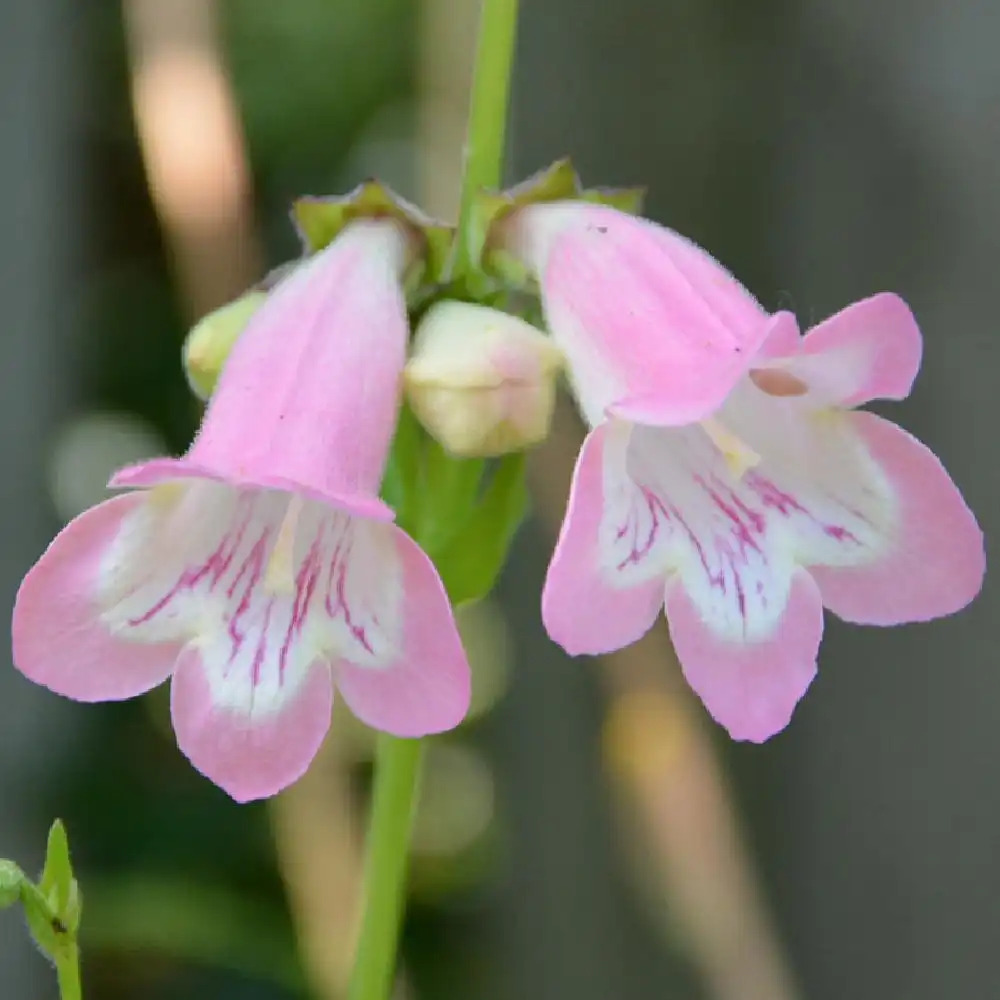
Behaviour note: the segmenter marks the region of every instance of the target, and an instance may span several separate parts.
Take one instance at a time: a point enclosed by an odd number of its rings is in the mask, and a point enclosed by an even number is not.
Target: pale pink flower
[[[983,538],[974,517],[936,457],[906,432],[874,414],[851,409],[874,399],[900,399],[908,395],[919,366],[922,340],[909,308],[895,294],[880,294],[850,306],[801,336],[790,313],[769,316],[725,270],[698,248],[665,229],[602,208],[578,205],[554,227],[516,219],[522,258],[537,270],[551,333],[574,365],[572,377],[582,408],[594,425],[579,456],[567,511],[543,594],[543,616],[550,635],[572,654],[611,652],[640,638],[664,608],[684,675],[715,718],[736,738],[763,741],[784,727],[815,674],[825,607],[850,622],[888,625],[929,619],[958,611],[978,594],[984,571]]]
[[[172,676],[171,705],[178,744],[195,766],[239,801],[272,795],[305,771],[329,727],[334,685],[358,718],[377,728],[408,738],[451,728],[463,718],[469,702],[469,671],[442,584],[429,558],[393,521],[378,492],[399,405],[408,316],[399,280],[412,252],[404,226],[386,219],[353,222],[332,244],[285,278],[251,320],[227,363],[199,433],[183,459],[159,459],[118,472],[111,485],[138,488],[85,512],[63,530],[22,582],[13,617],[14,663],[31,679],[78,701],[116,700],[138,695]]]
[[[652,222],[602,205],[576,202],[527,204],[502,220],[491,235],[491,247],[513,257],[537,277],[548,331],[567,358],[569,377],[586,418],[594,425],[609,414],[626,419],[659,424],[680,424],[704,418],[719,406],[744,374],[750,358],[780,320],[767,314],[724,268],[684,237]]]

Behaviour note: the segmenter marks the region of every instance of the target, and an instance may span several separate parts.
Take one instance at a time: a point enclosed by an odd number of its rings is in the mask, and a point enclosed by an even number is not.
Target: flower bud
[[[555,377],[562,364],[562,354],[546,335],[517,317],[487,307],[456,301],[444,301],[433,306],[423,318],[415,335],[413,353],[405,371],[406,392],[413,411],[429,433],[449,451],[461,457],[487,457],[527,448],[542,441],[548,433],[555,399]]]
[[[0,859],[0,910],[17,902],[21,894],[21,887],[24,880],[24,875],[16,864],[8,860]]]
[[[202,318],[187,335],[183,350],[183,363],[190,387],[201,399],[206,400],[211,396],[226,361],[235,343],[256,311],[266,299],[266,291],[255,289]]]

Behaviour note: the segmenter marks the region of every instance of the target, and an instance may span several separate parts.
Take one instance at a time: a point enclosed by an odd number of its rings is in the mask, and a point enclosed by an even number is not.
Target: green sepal
[[[22,891],[22,883],[26,880],[22,870],[12,861],[0,859],[0,909],[11,906],[20,899]]]
[[[428,216],[419,209],[376,180],[368,180],[344,196],[303,196],[293,202],[291,213],[307,254],[316,253],[330,244],[350,222],[363,218],[395,217],[423,237],[422,265],[407,277],[408,290],[415,291],[422,285],[434,285],[443,280],[451,253],[454,232],[452,227]]]
[[[469,243],[479,276],[472,286],[475,291],[487,290],[498,281],[510,288],[533,290],[534,282],[526,267],[512,255],[489,245],[489,232],[510,213],[526,205],[567,200],[581,201],[604,205],[635,215],[641,210],[645,194],[645,188],[583,188],[571,161],[564,158],[505,192],[482,192],[473,204],[469,224],[472,230]]]
[[[531,204],[577,198],[581,191],[579,178],[569,158],[557,161],[506,191],[482,191],[477,194],[470,211],[468,223],[469,229],[468,245],[471,258],[481,269],[486,256],[489,232],[494,225],[515,209]],[[527,277],[522,268],[520,273],[512,273],[510,283],[523,287],[527,282]],[[515,270],[508,261],[507,269]],[[502,276],[508,278],[506,269]],[[489,264],[493,264],[492,253]]]
[[[615,188],[600,187],[585,190],[580,193],[580,200],[592,203],[605,205],[629,214],[638,214],[642,211],[646,194],[646,187]]]

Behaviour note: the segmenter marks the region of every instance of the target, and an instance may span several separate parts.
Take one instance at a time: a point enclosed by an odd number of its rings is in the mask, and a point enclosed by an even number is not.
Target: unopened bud
[[[542,441],[548,434],[555,398],[555,377],[562,364],[562,355],[546,335],[517,317],[487,307],[456,301],[443,301],[430,308],[415,334],[413,354],[406,368],[405,379],[410,406],[428,432],[450,452],[461,457],[489,457],[527,448]]]
[[[10,906],[20,898],[22,884],[24,880],[24,876],[20,868],[14,863],[3,858],[0,862],[0,909]]]
[[[234,345],[254,314],[266,298],[266,291],[255,289],[248,292],[238,299],[218,309],[201,319],[188,334],[183,350],[184,368],[191,388],[201,399],[206,400],[211,396],[226,361]]]

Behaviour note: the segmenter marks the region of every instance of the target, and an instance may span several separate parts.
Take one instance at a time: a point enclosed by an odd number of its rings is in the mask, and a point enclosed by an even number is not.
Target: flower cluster
[[[814,675],[825,607],[848,621],[887,625],[951,614],[976,596],[984,573],[983,536],[938,459],[898,427],[855,406],[907,396],[920,363],[921,335],[904,301],[886,293],[858,302],[801,335],[791,313],[769,314],[719,263],[683,237],[588,193],[502,195],[483,212],[478,281],[450,282],[443,231],[370,190],[330,212],[299,216],[309,253],[272,283],[195,331],[187,360],[192,382],[212,398],[188,454],[124,469],[110,483],[127,491],[82,514],[60,533],[22,583],[13,617],[14,662],[27,677],[73,699],[95,701],[133,697],[172,677],[171,706],[179,746],[196,767],[240,801],[274,794],[304,772],[326,733],[335,689],[363,722],[399,736],[420,736],[457,726],[469,707],[469,670],[438,569],[380,497],[403,401],[454,463],[467,463],[529,447],[547,434],[556,374],[563,369],[589,426],[542,598],[544,625],[570,654],[610,652],[636,640],[665,612],[684,674],[715,718],[736,738],[762,741],[783,728]],[[540,302],[546,333],[494,305],[515,301]]]

